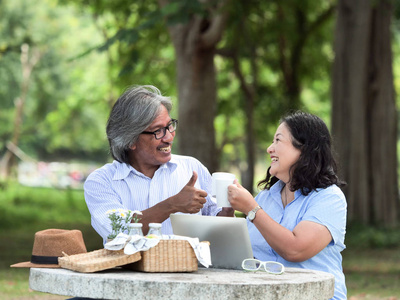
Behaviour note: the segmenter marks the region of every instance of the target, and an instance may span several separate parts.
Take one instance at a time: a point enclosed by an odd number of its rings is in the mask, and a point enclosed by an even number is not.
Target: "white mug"
[[[212,174],[212,196],[216,198],[218,207],[231,207],[231,206],[228,200],[228,186],[234,182],[235,176],[235,175],[231,173],[221,172],[216,172]]]

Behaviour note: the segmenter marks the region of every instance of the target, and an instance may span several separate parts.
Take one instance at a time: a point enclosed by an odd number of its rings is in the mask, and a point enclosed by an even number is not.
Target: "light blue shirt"
[[[125,209],[142,211],[149,208],[166,199],[179,193],[188,182],[195,170],[199,175],[194,187],[204,190],[208,193],[207,200],[199,214],[216,216],[221,210],[216,204],[211,195],[211,175],[205,166],[200,163],[197,159],[187,156],[172,155],[171,160],[167,163],[160,166],[157,170],[152,179],[137,171],[130,165],[116,161],[105,165],[90,174],[84,184],[84,192],[85,198],[91,217],[91,223],[93,227],[106,243],[107,236],[111,233],[111,225],[106,213],[109,209],[116,209],[120,208]],[[169,218],[162,223],[162,234],[173,234],[171,222]]]
[[[248,228],[255,258],[264,261],[277,261],[288,267],[310,269],[328,272],[335,276],[335,290],[334,299],[347,299],[347,291],[345,283],[345,278],[342,267],[342,258],[341,253],[345,248],[344,240],[346,229],[346,225],[347,205],[345,197],[340,188],[334,185],[327,188],[314,190],[306,196],[302,195],[299,189],[295,193],[295,199],[284,208],[281,199],[281,190],[283,186],[283,182],[279,181],[270,188],[270,190],[264,190],[257,195],[256,200],[266,213],[278,223],[284,227],[292,231],[301,221],[311,221],[326,226],[332,236],[332,240],[329,245],[316,255],[308,260],[301,262],[291,262],[287,261],[277,254],[269,245],[252,222],[248,222]]]

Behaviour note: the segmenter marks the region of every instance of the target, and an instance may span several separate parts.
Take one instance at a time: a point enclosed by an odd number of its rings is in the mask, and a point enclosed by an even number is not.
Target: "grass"
[[[0,241],[0,295],[0,299],[44,299],[48,300],[57,299],[66,299],[66,296],[57,296],[39,292],[35,292],[29,289],[29,269],[23,268],[10,268],[11,264],[30,260],[35,232],[49,228],[70,229],[78,229],[82,231],[87,250],[90,251],[102,248],[102,241],[100,237],[92,228],[90,224],[90,215],[87,209],[81,190],[60,190],[44,188],[33,188],[25,187],[12,183],[1,183],[0,188]]]
[[[393,300],[400,299],[400,247],[386,249],[350,249],[343,252],[343,256],[344,260],[343,264],[349,299],[389,299]]]
[[[50,228],[73,229],[78,229],[82,231],[86,246],[88,251],[102,248],[101,239],[90,225],[90,217],[81,190],[61,190],[23,187],[13,183],[1,183],[0,188],[0,248],[0,299],[13,299],[20,300],[31,299],[52,300],[65,299],[65,296],[58,296],[29,290],[29,269],[12,268],[8,267],[15,263],[30,260],[34,235],[37,231]],[[343,266],[346,277],[346,283],[348,290],[348,298],[352,300],[400,300],[400,230],[392,229],[374,228],[351,225],[348,229],[346,240],[347,249],[343,253]]]
[[[102,248],[101,240],[95,231],[91,228],[90,224],[71,224],[67,223],[63,224],[60,223],[56,224],[55,223],[45,225],[28,227],[17,230],[10,230],[0,233],[1,240],[6,242],[0,243],[0,299],[48,299],[66,299],[66,297],[49,296],[47,293],[35,292],[29,289],[29,269],[25,268],[10,268],[10,265],[18,262],[29,261],[32,253],[33,239],[35,232],[41,230],[49,228],[74,229],[78,229],[82,231],[86,246],[88,251],[90,251]]]

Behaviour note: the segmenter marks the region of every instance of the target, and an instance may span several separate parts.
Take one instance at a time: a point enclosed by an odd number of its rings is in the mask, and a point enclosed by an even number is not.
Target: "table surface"
[[[86,297],[96,299],[211,299],[289,299],[328,299],[333,297],[334,289],[334,276],[329,273],[311,270],[292,268],[286,268],[284,274],[274,275],[263,272],[246,272],[241,270],[209,269],[203,268],[191,273],[146,273],[117,268],[93,273],[81,273],[65,269],[31,268],[29,280],[30,288],[37,291],[74,297]]]

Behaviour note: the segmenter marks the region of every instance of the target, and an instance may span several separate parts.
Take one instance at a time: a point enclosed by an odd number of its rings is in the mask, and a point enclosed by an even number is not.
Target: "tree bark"
[[[211,12],[208,18],[193,14],[187,23],[183,23],[172,26],[168,28],[176,53],[177,75],[179,110],[179,132],[177,136],[178,145],[180,154],[193,156],[198,159],[208,168],[210,172],[214,172],[218,167],[214,130],[214,119],[216,112],[216,78],[214,62],[215,50],[217,44],[220,40],[225,24],[225,16],[220,14],[216,7],[215,12]],[[170,2],[166,0],[159,0],[161,8]]]
[[[254,122],[254,110],[256,98],[256,80],[253,81],[253,85],[247,84],[240,66],[239,60],[237,54],[232,56],[233,64],[233,68],[236,75],[240,83],[241,89],[245,98],[244,102],[246,121],[244,119],[246,136],[245,137],[246,160],[247,164],[246,168],[241,168],[242,185],[252,194],[253,192],[254,175],[255,165],[256,160],[255,157],[255,145]],[[251,59],[251,62],[253,74],[257,74],[256,70],[256,66],[253,59]]]
[[[392,9],[389,1],[384,0],[369,3],[363,0],[339,0],[335,42],[335,59],[333,67],[333,82],[332,131],[342,170],[342,177],[348,184],[344,190],[348,203],[348,216],[349,220],[371,225],[378,224],[388,226],[396,225],[398,218],[397,159],[396,153],[397,133],[397,124],[393,78],[390,27],[391,13]]]

